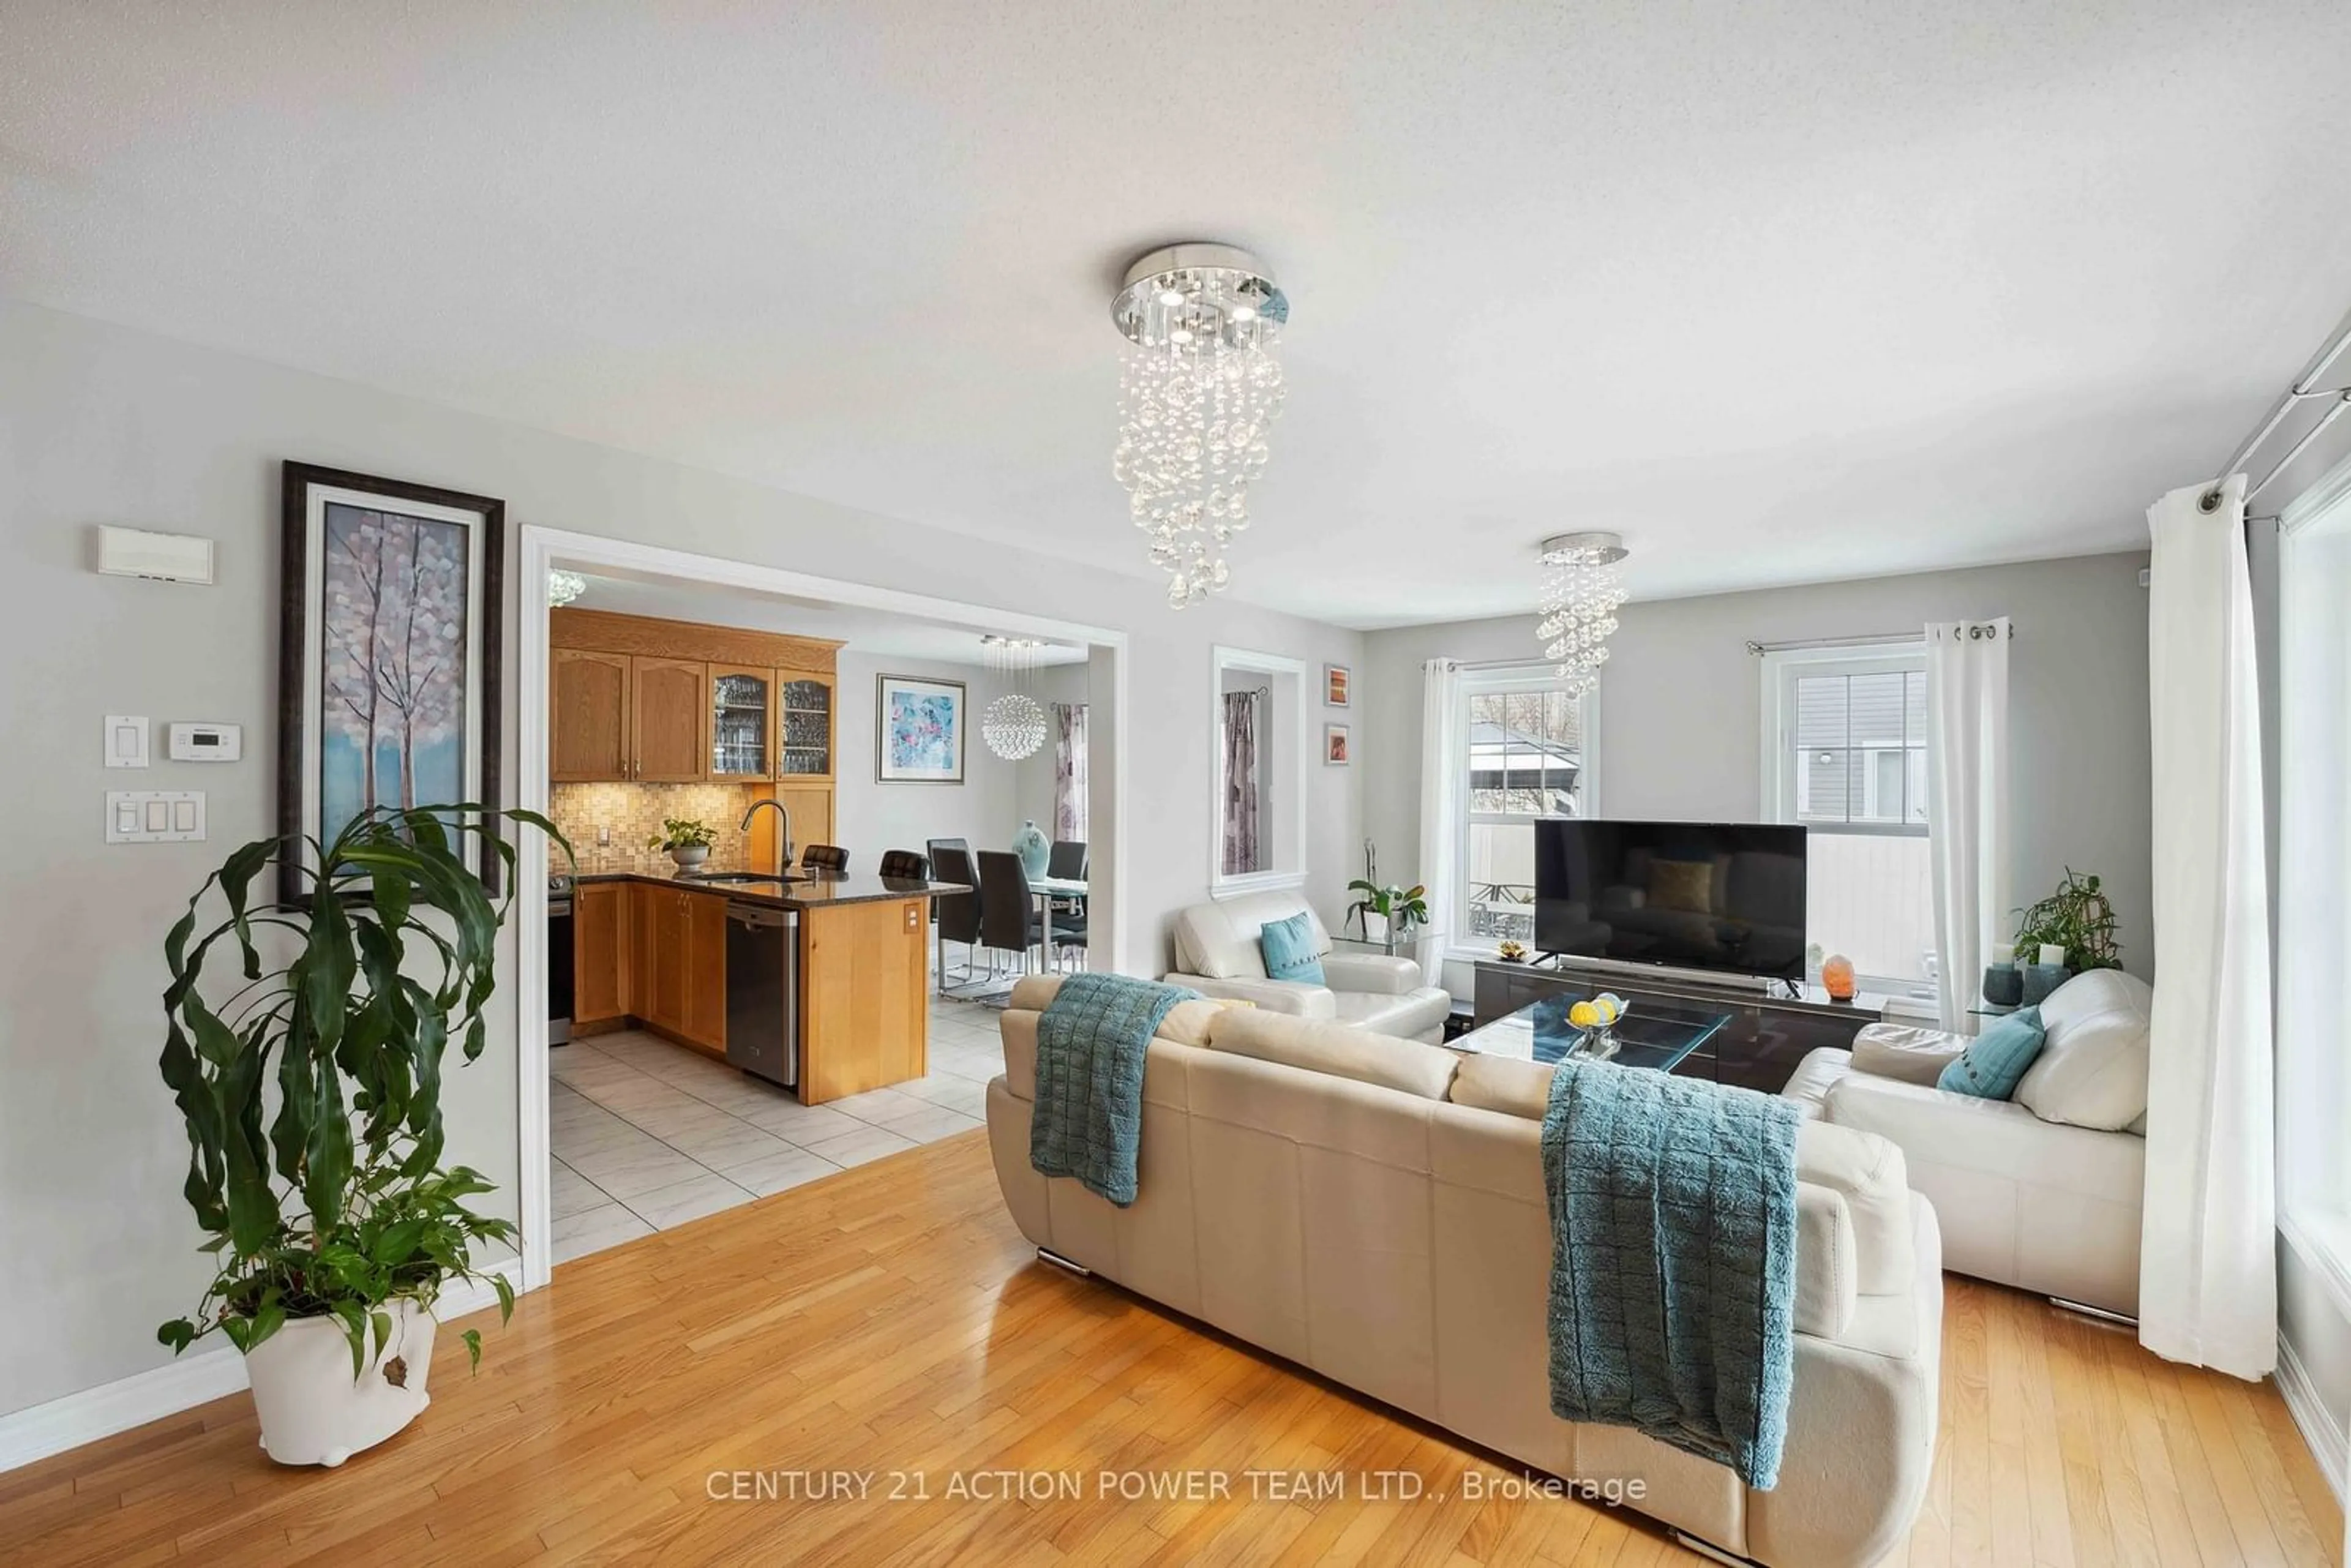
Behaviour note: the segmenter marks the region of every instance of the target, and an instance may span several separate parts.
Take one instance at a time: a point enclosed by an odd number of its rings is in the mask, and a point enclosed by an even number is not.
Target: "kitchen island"
[[[575,881],[574,1031],[579,1034],[637,1026],[786,1085],[811,1104],[924,1076],[927,1073],[926,938],[931,899],[970,891],[961,884],[864,875],[795,875],[789,881],[746,872],[683,876],[622,872],[580,874]]]

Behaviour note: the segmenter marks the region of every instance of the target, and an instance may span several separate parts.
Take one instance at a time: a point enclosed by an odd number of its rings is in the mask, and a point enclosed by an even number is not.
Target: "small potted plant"
[[[1416,927],[1429,922],[1425,886],[1379,886],[1365,879],[1356,879],[1349,883],[1349,891],[1363,894],[1348,907],[1346,921],[1358,923],[1366,941],[1382,940],[1386,953],[1393,956],[1399,942],[1409,941]],[[1381,923],[1381,936],[1373,936],[1371,921],[1376,916]]]
[[[183,1190],[218,1267],[193,1315],[161,1324],[157,1338],[178,1352],[216,1329],[244,1354],[266,1450],[279,1463],[334,1465],[400,1431],[424,1407],[437,1298],[453,1280],[486,1281],[509,1315],[513,1291],[503,1275],[479,1266],[477,1246],[514,1240],[514,1225],[467,1207],[494,1184],[464,1165],[444,1166],[440,1095],[445,1051],[454,1040],[466,1062],[482,1055],[498,932],[512,899],[494,904],[462,850],[471,837],[498,854],[511,888],[515,852],[480,807],[371,808],[328,842],[290,835],[246,843],[205,881],[165,939],[167,1036],[159,1066],[184,1117],[192,1155]],[[274,888],[279,861],[296,865],[307,891],[298,903],[248,904],[255,880]],[[207,958],[234,953],[237,977],[207,988]],[[532,824],[569,848],[544,817],[511,810],[503,816]],[[462,1336],[477,1366],[479,1333]]]
[[[716,838],[715,831],[698,820],[664,819],[664,832],[648,840],[647,848],[665,851],[681,872],[696,868],[707,860]]]

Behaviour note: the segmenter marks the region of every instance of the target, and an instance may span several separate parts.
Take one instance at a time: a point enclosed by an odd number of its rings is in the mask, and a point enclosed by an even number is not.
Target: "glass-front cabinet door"
[[[773,751],[775,681],[772,670],[739,670],[715,664],[712,669],[711,777],[766,779],[774,776]]]
[[[780,776],[794,778],[830,778],[833,773],[833,687],[831,678],[803,672],[778,671]]]

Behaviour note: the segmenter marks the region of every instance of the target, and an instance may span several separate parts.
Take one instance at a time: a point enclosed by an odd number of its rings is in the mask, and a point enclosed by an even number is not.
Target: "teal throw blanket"
[[[1548,1317],[1552,1410],[1567,1419],[1632,1427],[1657,1440],[1730,1468],[1748,1487],[1768,1491],[1777,1483],[1792,1375],[1796,1227],[1796,1107],[1775,1097],[1642,1069],[1567,1061],[1554,1077],[1541,1136],[1553,1248]]]
[[[1123,1208],[1135,1202],[1145,1051],[1158,1026],[1176,1005],[1200,994],[1186,988],[1109,974],[1080,973],[1066,979],[1040,1018],[1030,1145],[1031,1166],[1047,1176],[1072,1176],[1092,1191]]]

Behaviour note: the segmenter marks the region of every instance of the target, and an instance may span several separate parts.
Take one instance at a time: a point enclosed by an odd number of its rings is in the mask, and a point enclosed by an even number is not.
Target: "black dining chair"
[[[800,863],[804,870],[838,875],[845,874],[850,861],[847,850],[835,846],[810,843],[804,848]]]
[[[1085,880],[1088,873],[1088,854],[1086,842],[1056,840],[1050,846],[1047,874],[1057,879]]]
[[[946,995],[977,982],[975,959],[981,937],[981,904],[978,878],[967,848],[942,840],[931,842],[931,859],[937,880],[976,890],[933,898],[935,924],[936,972],[941,994]],[[944,950],[947,941],[954,941],[967,947],[961,987],[950,988]]]
[[[1019,856],[1010,852],[983,850],[977,852],[980,909],[980,946],[996,951],[1019,954],[1025,968],[1030,951],[1041,942],[1041,916],[1035,905],[1031,886]]]
[[[879,874],[885,879],[924,881],[930,881],[930,861],[925,854],[904,850],[885,851],[880,861]]]

